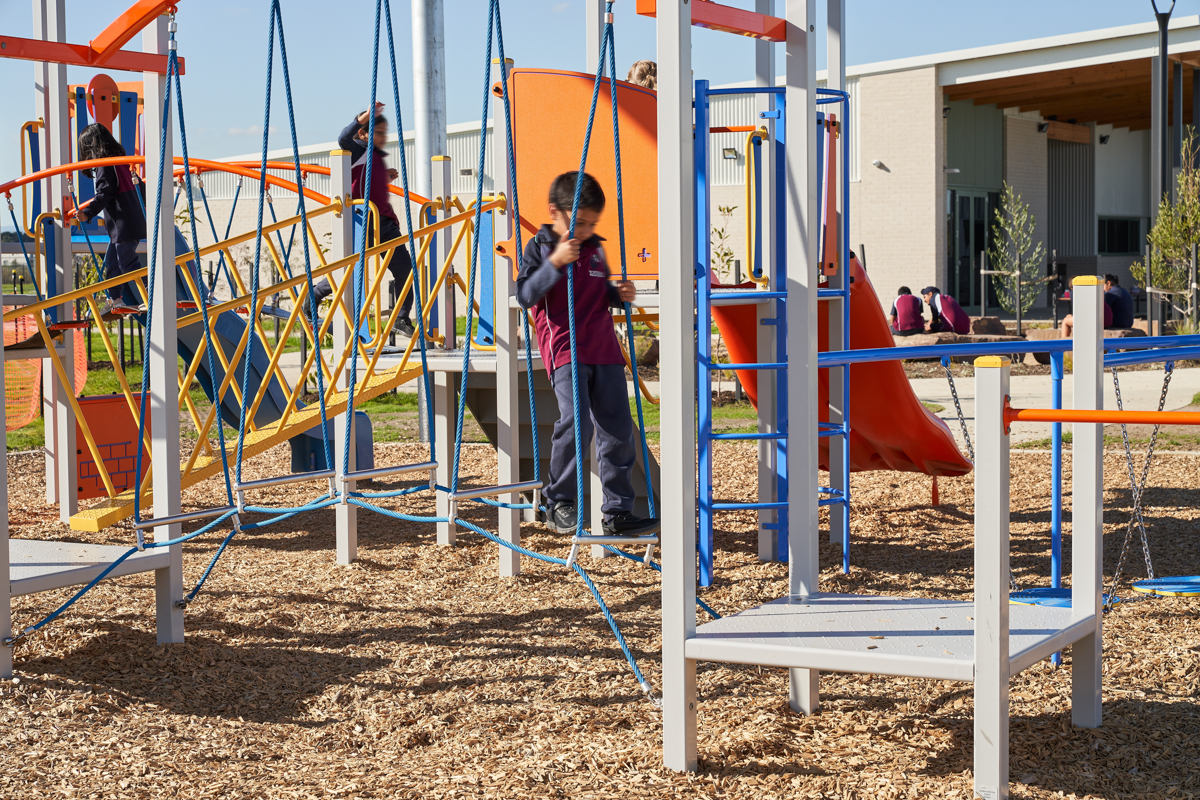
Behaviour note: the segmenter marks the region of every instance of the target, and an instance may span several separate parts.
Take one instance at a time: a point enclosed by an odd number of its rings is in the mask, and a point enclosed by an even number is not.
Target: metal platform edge
[[[12,597],[54,590],[88,583],[130,548],[117,545],[98,545],[50,540],[10,539],[9,592]],[[170,555],[167,548],[157,548],[134,553],[106,576],[105,580],[168,567]],[[72,555],[79,560],[71,561]]]

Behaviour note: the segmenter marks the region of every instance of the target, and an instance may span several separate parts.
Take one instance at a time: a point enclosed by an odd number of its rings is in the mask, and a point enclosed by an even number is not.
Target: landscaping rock
[[[637,358],[638,365],[644,367],[653,367],[657,365],[659,360],[659,343],[656,338],[646,337],[640,337],[637,341],[636,345],[638,353]]]
[[[1007,335],[1008,332],[999,317],[992,316],[970,317],[970,330],[971,334],[980,335]]]

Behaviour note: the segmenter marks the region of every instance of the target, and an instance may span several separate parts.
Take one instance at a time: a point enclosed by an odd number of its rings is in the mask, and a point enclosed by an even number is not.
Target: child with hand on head
[[[104,279],[108,280],[136,270],[142,265],[136,250],[140,241],[146,238],[146,221],[140,198],[129,168],[126,164],[85,169],[83,173],[94,179],[95,196],[68,216],[68,222],[86,223],[103,213],[109,241],[104,257]],[[103,124],[93,123],[85,128],[79,137],[78,156],[81,161],[126,156],[126,151]],[[107,290],[109,296],[101,310],[102,316],[136,313],[144,301],[131,282]]]
[[[566,270],[572,270],[574,290],[581,447],[586,453],[595,427],[600,475],[603,486],[604,535],[643,535],[659,529],[658,520],[633,515],[635,496],[630,474],[637,458],[625,376],[625,363],[610,311],[634,300],[637,291],[631,280],[612,281],[602,244],[603,239],[594,233],[605,205],[605,195],[595,178],[584,173],[573,239],[568,237],[578,175],[574,172],[559,175],[551,185],[549,203],[550,224],[544,225],[526,247],[517,283],[517,296],[522,307],[531,310],[541,356],[554,389],[561,413],[553,432],[550,473],[544,491],[548,506],[547,525],[561,533],[574,533],[578,519],[574,422],[576,411],[572,384],[568,296]]]
[[[338,145],[351,153],[351,187],[353,199],[363,199],[368,168],[371,176],[371,195],[369,199],[379,210],[380,241],[386,242],[403,236],[396,211],[392,208],[388,184],[399,176],[399,171],[385,164],[388,121],[382,113],[383,103],[376,102],[374,113],[374,139],[371,144],[367,141],[371,116],[367,111],[358,114],[339,136]],[[395,292],[400,293],[412,269],[412,264],[407,245],[393,249],[388,266],[395,282]],[[415,328],[409,317],[414,302],[415,284],[402,299],[400,311],[394,326],[395,331],[409,337],[414,334]],[[313,298],[317,304],[333,293],[329,280],[323,278],[314,287]],[[368,246],[375,245],[373,225],[368,227]],[[310,314],[310,302],[305,298],[302,310],[307,319]]]

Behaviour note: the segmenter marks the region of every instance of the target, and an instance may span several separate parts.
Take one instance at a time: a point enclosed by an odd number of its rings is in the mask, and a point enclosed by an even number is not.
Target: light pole
[[[1168,39],[1168,25],[1175,5],[1175,1],[1164,11],[1160,11],[1156,0],[1151,1],[1159,28],[1159,51],[1157,69],[1157,86],[1152,79],[1152,86],[1157,102],[1157,146],[1155,150],[1156,162],[1153,166],[1159,190],[1152,199],[1151,212],[1156,217],[1156,210],[1163,196],[1171,196],[1171,165],[1174,159],[1170,152],[1170,133],[1167,125],[1169,88]],[[1151,255],[1148,250],[1146,267],[1148,333],[1154,336],[1157,314],[1157,303],[1151,289],[1153,285]],[[1181,110],[1177,109],[1177,119],[1181,121]]]

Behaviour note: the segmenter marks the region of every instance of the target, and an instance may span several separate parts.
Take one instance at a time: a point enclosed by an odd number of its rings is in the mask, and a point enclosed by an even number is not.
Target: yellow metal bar
[[[200,423],[199,415],[190,395],[190,383],[184,382],[184,375],[182,370],[178,370],[181,390],[180,393],[185,400],[187,409],[192,420],[194,426],[198,431]],[[206,439],[200,439],[197,446],[202,448],[207,453],[211,453],[211,448]]]
[[[660,404],[660,398],[653,396],[647,385],[639,373],[637,377],[640,390],[648,402],[656,405]],[[630,355],[622,341],[618,338],[618,342],[626,364],[631,374],[635,374],[633,370]]]
[[[301,304],[307,296],[307,285],[302,285],[299,295],[300,299],[293,307],[286,322],[282,337],[276,342],[272,351],[267,373],[273,373],[278,369],[278,365],[296,320],[302,308]],[[248,419],[253,419],[269,388],[270,381],[266,380],[262,385],[256,395],[249,412]],[[285,392],[290,393],[290,389],[285,386]]]
[[[758,277],[754,275],[754,232],[756,225],[758,211],[754,202],[755,188],[754,180],[755,164],[753,141],[756,137],[762,142],[768,133],[766,128],[760,128],[747,134],[745,150],[745,202],[747,210],[746,217],[746,244],[748,269],[751,280],[760,286],[767,286],[771,280],[768,276]]]
[[[195,255],[198,259],[242,243],[254,240],[258,235],[256,230],[246,232],[201,248]],[[301,221],[301,216],[296,215],[262,227],[262,231],[264,235],[293,226]],[[329,204],[307,212],[307,219],[313,219],[342,209],[340,199],[333,198]],[[193,253],[189,250],[186,254],[176,256],[175,263],[181,265],[192,259]]]
[[[98,321],[97,328],[100,333],[105,348],[113,365],[114,371],[134,422],[140,426],[140,406],[134,397],[123,368],[106,326],[100,319],[99,309],[95,295],[90,295],[86,299],[94,319]],[[151,453],[151,444],[148,430],[143,430],[143,437],[147,455]]]
[[[20,141],[20,165],[22,178],[26,175],[25,138],[25,131],[32,128],[35,132],[43,126],[43,121],[39,119],[26,122],[22,124],[19,135]],[[25,234],[31,238],[35,237],[35,233],[25,227],[25,220],[28,216],[27,184],[22,184],[21,189],[21,198],[22,214],[20,224]]]

